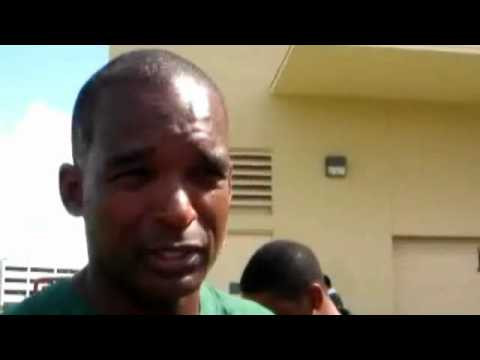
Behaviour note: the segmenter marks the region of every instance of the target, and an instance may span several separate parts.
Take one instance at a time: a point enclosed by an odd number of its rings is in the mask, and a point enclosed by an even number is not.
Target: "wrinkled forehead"
[[[205,84],[186,74],[181,73],[161,82],[125,81],[111,84],[101,91],[93,114],[95,125],[94,143],[99,142],[101,146],[107,149],[131,143],[161,141],[169,137],[176,137],[199,143],[206,147],[224,148],[228,148],[228,123],[227,116],[222,99],[218,93]]]

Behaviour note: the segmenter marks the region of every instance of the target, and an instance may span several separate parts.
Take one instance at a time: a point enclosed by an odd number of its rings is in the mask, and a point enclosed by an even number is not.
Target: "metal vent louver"
[[[233,195],[232,208],[256,208],[271,211],[272,207],[272,157],[270,153],[266,152],[254,151],[235,150],[230,152],[233,163]]]

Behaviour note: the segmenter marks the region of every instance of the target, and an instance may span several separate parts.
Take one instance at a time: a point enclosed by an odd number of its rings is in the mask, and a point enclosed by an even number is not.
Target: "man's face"
[[[113,85],[102,91],[94,112],[95,137],[83,170],[83,214],[86,225],[90,263],[105,276],[142,301],[174,300],[189,294],[198,289],[215,259],[224,239],[231,194],[231,171],[227,145],[227,121],[224,108],[218,96],[186,75],[180,75],[163,85],[132,83]]]

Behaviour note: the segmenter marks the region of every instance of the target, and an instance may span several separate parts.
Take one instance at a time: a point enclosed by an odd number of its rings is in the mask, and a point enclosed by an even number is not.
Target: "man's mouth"
[[[153,249],[152,249],[145,252],[145,261],[148,268],[161,275],[169,277],[183,275],[194,272],[204,264],[204,251],[202,248],[194,246],[175,246]]]

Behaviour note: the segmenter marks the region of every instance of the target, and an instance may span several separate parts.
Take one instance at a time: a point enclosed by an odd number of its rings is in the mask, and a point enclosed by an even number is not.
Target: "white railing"
[[[27,297],[33,295],[34,289],[34,282],[39,279],[46,278],[61,278],[73,276],[78,270],[61,267],[28,266],[19,264],[10,263],[7,261],[0,261],[0,306],[2,306],[21,302]],[[42,284],[39,290],[48,284]]]

